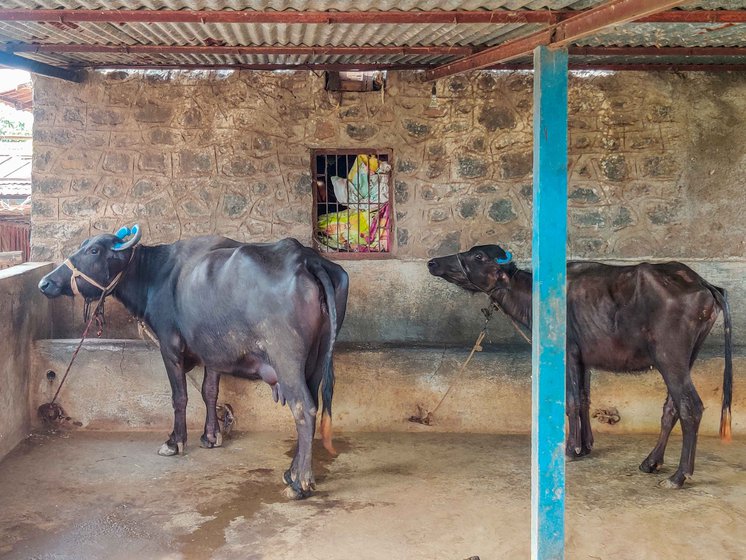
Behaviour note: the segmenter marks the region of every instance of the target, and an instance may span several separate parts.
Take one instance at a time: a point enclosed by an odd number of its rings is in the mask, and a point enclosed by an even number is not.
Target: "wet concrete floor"
[[[302,502],[288,502],[282,495],[281,475],[288,465],[294,442],[278,434],[238,433],[223,449],[203,450],[192,443],[184,457],[167,458],[155,454],[163,438],[153,433],[112,433],[78,432],[32,436],[0,464],[0,559],[189,560],[193,559],[344,560],[384,559],[403,560],[523,559],[529,557],[529,438],[525,436],[431,434],[423,427],[422,433],[348,434],[335,438],[339,456],[332,459],[319,444],[315,449],[316,495]],[[667,464],[660,475],[641,474],[636,467],[655,443],[653,437],[600,435],[592,457],[568,464],[567,559],[746,559],[746,447],[742,440],[726,445],[713,438],[701,439],[695,478],[684,491],[665,490],[656,483],[671,474],[681,438],[672,441]]]

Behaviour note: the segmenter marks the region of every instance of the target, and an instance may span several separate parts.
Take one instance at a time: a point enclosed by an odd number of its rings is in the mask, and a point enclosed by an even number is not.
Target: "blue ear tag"
[[[512,259],[512,255],[509,251],[505,251],[506,257],[505,259],[496,258],[495,261],[498,264],[506,264],[510,263]]]
[[[115,243],[113,246],[115,249],[120,247],[124,242],[128,236],[135,233],[135,231],[131,231],[128,227],[124,226],[116,232],[115,236],[121,240],[121,242]]]

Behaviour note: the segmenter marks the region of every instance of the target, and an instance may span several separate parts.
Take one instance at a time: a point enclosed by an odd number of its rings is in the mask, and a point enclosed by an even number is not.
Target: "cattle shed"
[[[514,0],[167,1],[5,0],[0,7],[0,65],[33,72],[31,262],[0,271],[0,383],[0,558],[311,559],[596,559],[743,558],[746,554],[746,449],[746,376],[746,221],[746,1]],[[292,237],[345,268],[351,281],[346,315],[335,349],[336,386],[333,411],[336,457],[314,441],[315,493],[301,502],[283,497],[283,473],[296,448],[295,421],[264,382],[222,376],[218,403],[235,414],[235,429],[217,450],[198,447],[206,410],[200,395],[202,368],[188,373],[187,453],[165,458],[155,452],[173,426],[171,391],[159,349],[121,304],[109,297],[101,336],[86,339],[58,396],[66,417],[52,425],[40,421],[36,408],[53,399],[86,326],[81,298],[46,299],[38,282],[90,237],[138,224],[144,245],[166,244],[201,235],[222,235],[250,244]],[[677,426],[659,474],[643,474],[637,467],[656,442],[667,388],[658,372],[593,372],[591,404],[596,444],[588,458],[564,462],[566,260],[626,264],[680,261],[728,293],[732,323],[734,381],[731,444],[718,440],[726,331],[721,313],[691,371],[704,407],[694,476],[678,491],[661,486],[675,470],[683,436]],[[520,268],[534,271],[532,345],[498,312],[485,323],[486,295],[469,293],[428,273],[427,260],[487,244],[503,246]],[[487,335],[468,362],[475,340],[484,327]],[[433,412],[429,426],[410,419]]]

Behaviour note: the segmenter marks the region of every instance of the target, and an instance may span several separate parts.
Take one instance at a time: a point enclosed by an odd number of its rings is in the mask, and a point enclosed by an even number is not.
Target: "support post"
[[[566,320],[567,167],[567,80],[568,55],[566,49],[553,50],[540,45],[534,51],[533,190],[533,230],[532,253],[533,278],[532,323],[533,336],[532,355],[532,424],[531,547],[533,560],[562,560],[564,555],[565,469],[564,445],[565,433]]]

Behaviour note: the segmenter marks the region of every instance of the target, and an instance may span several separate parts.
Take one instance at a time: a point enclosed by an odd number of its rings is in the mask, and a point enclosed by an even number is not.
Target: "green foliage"
[[[0,136],[5,135],[27,135],[31,134],[31,130],[26,122],[0,117]]]
[[[32,134],[32,126],[33,118],[31,112],[18,111],[6,105],[0,105],[0,136],[17,135],[27,136]]]

